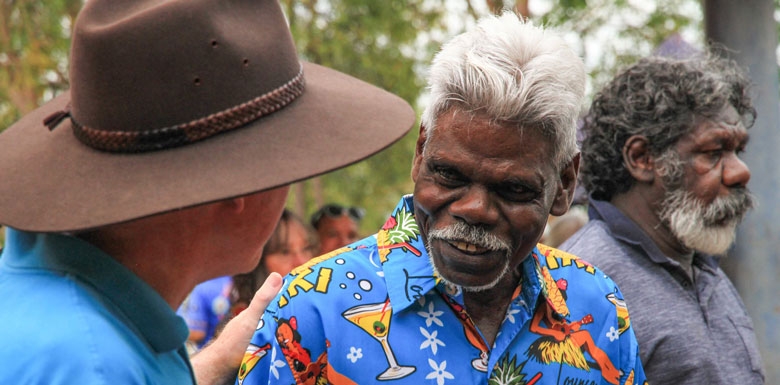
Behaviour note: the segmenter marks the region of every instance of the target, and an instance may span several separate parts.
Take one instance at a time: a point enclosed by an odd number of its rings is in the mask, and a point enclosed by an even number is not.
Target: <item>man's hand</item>
[[[282,285],[282,277],[276,273],[271,273],[262,286],[255,294],[248,308],[229,321],[217,338],[192,357],[191,362],[198,385],[234,384],[242,358],[261,317],[267,306],[279,291]]]

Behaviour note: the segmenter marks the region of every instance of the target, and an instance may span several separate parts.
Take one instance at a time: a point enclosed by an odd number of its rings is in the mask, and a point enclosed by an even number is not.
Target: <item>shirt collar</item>
[[[377,242],[383,269],[388,287],[388,294],[393,308],[400,312],[421,297],[439,285],[443,292],[462,304],[462,289],[455,287],[445,287],[439,277],[435,275],[414,215],[414,203],[412,194],[403,197],[377,235]],[[523,277],[521,281],[521,290],[515,292],[513,303],[523,301],[530,309],[534,309],[540,296],[563,318],[568,317],[568,309],[557,285],[541,261],[545,257],[537,247],[523,263]]]
[[[413,196],[408,195],[403,197],[377,235],[377,244],[381,262],[388,288],[388,294],[394,309],[402,310],[434,288],[440,279],[434,273],[417,223],[414,214]]]
[[[111,257],[92,245],[76,237],[61,234],[28,232],[7,228],[6,248],[3,255],[4,263],[15,268],[43,269],[72,274],[93,287],[124,316],[132,329],[158,353],[176,350],[183,346],[188,334],[187,326],[160,295],[145,282]]]
[[[555,280],[550,273],[547,264],[547,257],[576,259],[573,255],[561,251],[539,243],[532,253],[531,257],[526,261],[531,260],[533,264],[533,271],[536,278],[532,290],[536,290],[546,302],[552,311],[552,314],[556,315],[558,319],[569,319],[570,314],[566,300],[562,292],[567,290],[568,282],[564,279]],[[534,309],[536,304],[534,303],[531,309]]]
[[[591,220],[602,220],[615,238],[642,248],[647,256],[654,262],[659,264],[664,263],[670,263],[672,260],[662,253],[655,243],[635,222],[626,216],[615,206],[608,202],[590,198],[589,203],[588,215]],[[694,256],[694,261],[710,268],[714,268],[718,265],[717,259],[712,256],[702,254],[697,252]]]

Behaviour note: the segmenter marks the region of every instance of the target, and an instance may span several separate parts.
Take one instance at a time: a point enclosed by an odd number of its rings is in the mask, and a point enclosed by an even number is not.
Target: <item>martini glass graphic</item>
[[[260,346],[250,344],[247,348],[244,354],[241,366],[239,367],[238,380],[239,385],[243,384],[244,380],[250,371],[255,367],[259,360],[265,356],[271,348],[270,342],[265,344],[266,345]]]
[[[399,366],[387,340],[389,332],[392,313],[392,308],[388,299],[383,302],[356,306],[347,310],[342,314],[345,318],[359,327],[379,342],[382,347],[389,365],[389,368],[375,378],[379,380],[388,380],[402,378],[414,372],[417,368],[408,366]]]

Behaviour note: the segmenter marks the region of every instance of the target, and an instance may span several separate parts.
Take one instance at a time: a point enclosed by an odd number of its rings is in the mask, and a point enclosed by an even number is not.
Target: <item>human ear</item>
[[[416,144],[415,153],[413,161],[411,173],[412,179],[415,183],[417,181],[417,177],[421,166],[423,152],[427,138],[425,126],[421,122],[419,130],[419,135]]]
[[[637,182],[652,183],[655,177],[655,167],[654,160],[649,149],[649,143],[647,137],[640,135],[633,135],[627,139],[622,149],[623,163],[626,169]]]
[[[246,206],[246,202],[244,197],[238,197],[240,198],[235,198],[229,199],[223,202],[225,203],[227,208],[232,212],[239,214],[243,211]]]
[[[574,196],[579,168],[581,154],[577,153],[568,164],[563,167],[560,172],[560,182],[557,188],[556,194],[550,212],[552,215],[559,216],[565,214],[571,204]]]

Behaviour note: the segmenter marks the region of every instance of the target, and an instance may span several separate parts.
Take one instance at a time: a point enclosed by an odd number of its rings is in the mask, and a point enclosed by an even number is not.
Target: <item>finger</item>
[[[197,383],[210,384],[222,383],[226,380],[231,383],[240,364],[246,347],[249,343],[261,317],[269,303],[271,302],[282,287],[282,277],[277,273],[271,273],[262,286],[255,294],[251,302],[247,308],[226,324],[221,334],[207,346],[191,359]]]
[[[275,272],[270,274],[261,287],[255,294],[249,306],[245,311],[247,311],[251,314],[262,314],[268,305],[278,293],[282,286],[282,276]]]

